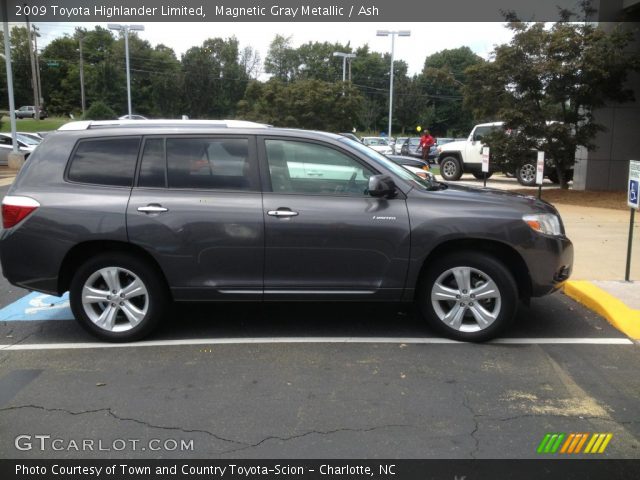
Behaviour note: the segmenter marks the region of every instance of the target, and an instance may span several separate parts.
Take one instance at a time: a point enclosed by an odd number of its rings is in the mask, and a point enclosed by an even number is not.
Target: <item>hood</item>
[[[467,141],[465,140],[462,140],[458,141],[453,141],[437,147],[441,151],[443,152],[448,151],[464,151],[466,147]]]
[[[549,203],[534,196],[529,196],[491,188],[481,188],[454,184],[443,182],[439,182],[444,184],[446,188],[436,192],[444,198],[454,201],[467,202],[477,204],[483,204],[488,208],[495,206],[502,208],[509,207],[523,214],[532,213],[552,213],[558,215],[557,210]]]

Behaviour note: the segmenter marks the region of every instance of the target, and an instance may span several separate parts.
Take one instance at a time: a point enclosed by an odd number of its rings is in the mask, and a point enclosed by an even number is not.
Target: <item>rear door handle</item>
[[[143,207],[139,207],[136,209],[140,212],[149,214],[150,213],[160,213],[167,212],[168,208],[163,207],[159,204],[150,204],[148,205]]]
[[[297,216],[298,212],[283,209],[279,209],[277,210],[271,210],[267,212],[268,215],[278,217],[290,217]]]

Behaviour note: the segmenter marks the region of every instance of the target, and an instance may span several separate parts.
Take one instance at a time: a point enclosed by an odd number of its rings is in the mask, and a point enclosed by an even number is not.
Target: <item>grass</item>
[[[18,131],[29,132],[49,131],[57,129],[64,124],[69,122],[71,119],[64,117],[50,117],[44,120],[24,119],[16,119],[16,127]],[[10,124],[10,118],[5,115],[2,119],[2,126],[0,129],[1,132],[9,132],[11,127]]]
[[[626,192],[622,191],[582,191],[574,190],[546,189],[542,189],[542,199],[553,204],[559,204],[613,209],[620,210],[629,210],[626,201]],[[512,190],[515,192],[530,195],[536,194],[537,192],[532,193],[532,189],[524,189],[520,190]]]

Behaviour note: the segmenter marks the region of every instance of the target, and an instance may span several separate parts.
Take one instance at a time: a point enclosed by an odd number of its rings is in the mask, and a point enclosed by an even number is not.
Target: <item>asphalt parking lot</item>
[[[33,320],[25,313],[0,322],[0,458],[539,458],[536,449],[547,432],[611,433],[613,438],[601,458],[638,458],[640,446],[640,348],[605,321],[560,293],[520,307],[513,327],[498,342],[478,345],[447,342],[428,330],[410,307],[395,305],[355,304],[234,304],[175,306],[167,323],[147,342],[126,346],[98,343],[80,328],[62,304],[55,320]],[[0,280],[0,306],[4,308],[27,293]],[[80,453],[71,445],[93,440],[93,448]],[[31,448],[22,439],[16,449],[16,436],[29,435]],[[47,442],[34,441],[36,435],[49,435]]]

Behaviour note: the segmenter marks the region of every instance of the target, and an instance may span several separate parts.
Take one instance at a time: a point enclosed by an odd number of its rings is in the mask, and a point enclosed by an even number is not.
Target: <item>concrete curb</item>
[[[631,309],[617,298],[588,281],[567,281],[563,288],[565,294],[592,310],[601,315],[614,327],[629,337],[636,340],[640,340],[640,310]]]

